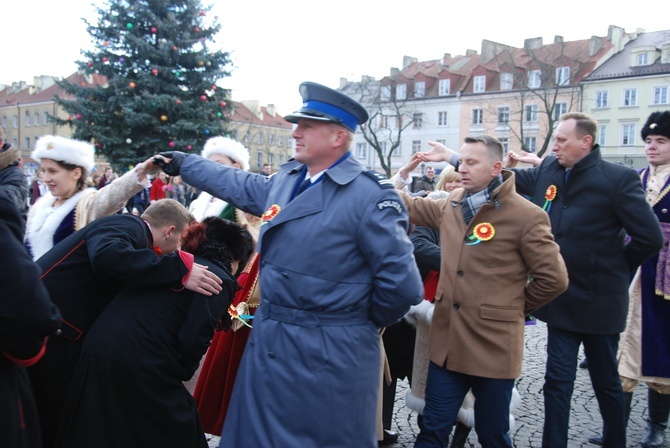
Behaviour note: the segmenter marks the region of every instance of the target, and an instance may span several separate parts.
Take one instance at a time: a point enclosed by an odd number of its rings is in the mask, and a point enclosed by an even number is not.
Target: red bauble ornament
[[[192,147],[191,145],[187,145],[186,149],[189,151],[193,148]]]
[[[136,85],[134,82],[130,82],[129,85],[130,88],[133,89],[137,86]]]
[[[200,32],[200,31],[199,27],[194,27],[193,31],[196,33]]]
[[[221,107],[226,107],[227,103],[225,101],[221,101],[220,104]]]
[[[182,103],[181,100],[177,99],[176,101],[177,105],[180,105]]]
[[[87,63],[88,67],[92,67],[93,65],[93,63],[91,62],[89,62]]]
[[[156,35],[157,29],[156,27],[152,27],[151,30],[151,31],[154,35],[155,33]]]
[[[107,57],[103,57],[102,60],[103,62],[107,62],[108,60],[108,58]]]
[[[175,146],[175,142],[174,141],[170,141],[168,144],[169,147],[172,148]]]
[[[77,114],[76,117],[79,121],[80,120],[82,119],[82,115],[81,114]]]
[[[207,99],[206,95],[201,95],[200,99],[203,101],[206,101]]]
[[[152,69],[152,71],[151,71],[153,75],[158,75],[158,69],[154,69],[156,68]]]

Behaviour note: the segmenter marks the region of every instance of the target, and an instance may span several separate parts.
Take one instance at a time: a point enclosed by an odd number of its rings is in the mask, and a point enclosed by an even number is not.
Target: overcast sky
[[[233,100],[259,100],[262,105],[275,104],[281,114],[286,114],[300,107],[299,84],[306,79],[337,88],[341,77],[356,81],[364,74],[378,79],[388,74],[391,67],[401,67],[404,54],[423,60],[440,59],[444,53],[464,54],[467,49],[481,50],[481,41],[485,39],[518,47],[522,46],[525,38],[542,37],[545,43],[552,42],[555,35],[562,35],[567,40],[587,39],[594,35],[605,36],[609,25],[618,25],[630,33],[639,27],[653,32],[670,28],[665,9],[658,0],[640,0],[624,6],[601,6],[602,2],[571,0],[552,2],[513,0],[446,1],[432,0],[395,1],[391,0],[342,0],[330,2],[301,0],[283,2],[266,0],[216,0],[211,16],[218,16],[222,29],[215,42],[222,50],[230,52],[234,63],[233,76],[219,83],[222,87],[233,88]],[[90,40],[81,17],[95,18],[91,0],[68,0],[64,2],[49,0],[5,1],[2,7],[3,23],[0,36],[3,40],[0,70],[0,85],[22,80],[30,83],[36,75],[68,76],[75,71],[81,48],[90,48]],[[95,0],[95,4],[104,5],[103,0]]]

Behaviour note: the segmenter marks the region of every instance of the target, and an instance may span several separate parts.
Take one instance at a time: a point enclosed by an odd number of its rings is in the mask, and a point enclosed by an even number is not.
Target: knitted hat
[[[248,149],[246,148],[240,143],[226,137],[212,137],[205,144],[201,156],[207,159],[214,154],[220,154],[228,157],[234,161],[241,164],[243,170],[249,170],[250,164],[249,166],[250,157]]]
[[[94,149],[92,145],[88,143],[59,136],[47,135],[38,139],[35,145],[35,149],[30,156],[39,162],[44,158],[77,166],[82,168],[87,172],[91,172],[94,166]]]
[[[649,135],[659,135],[670,138],[670,111],[659,112],[661,111],[652,113],[648,118],[647,121],[641,131],[641,137],[644,142]]]

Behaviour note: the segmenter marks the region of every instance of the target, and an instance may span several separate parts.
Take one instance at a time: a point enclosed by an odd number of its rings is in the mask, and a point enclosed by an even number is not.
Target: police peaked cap
[[[641,131],[641,135],[644,142],[649,135],[661,135],[670,138],[670,111],[666,111],[662,112],[655,112],[650,115]]]
[[[357,125],[365,123],[368,118],[368,114],[364,107],[356,101],[341,92],[313,82],[302,82],[300,86],[299,90],[303,100],[302,108],[284,117],[286,121],[293,123],[297,123],[300,118],[322,121],[333,122],[342,125],[354,133]]]

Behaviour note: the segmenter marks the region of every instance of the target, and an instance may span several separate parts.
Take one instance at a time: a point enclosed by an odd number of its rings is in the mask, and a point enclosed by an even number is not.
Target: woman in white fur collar
[[[47,135],[38,139],[31,157],[39,162],[43,180],[49,191],[30,208],[26,229],[25,243],[35,261],[60,241],[97,218],[115,213],[123,208],[129,199],[148,185],[146,162],[139,164],[132,170],[101,189],[86,188],[85,179],[94,167],[94,149],[91,144],[63,137]]]

